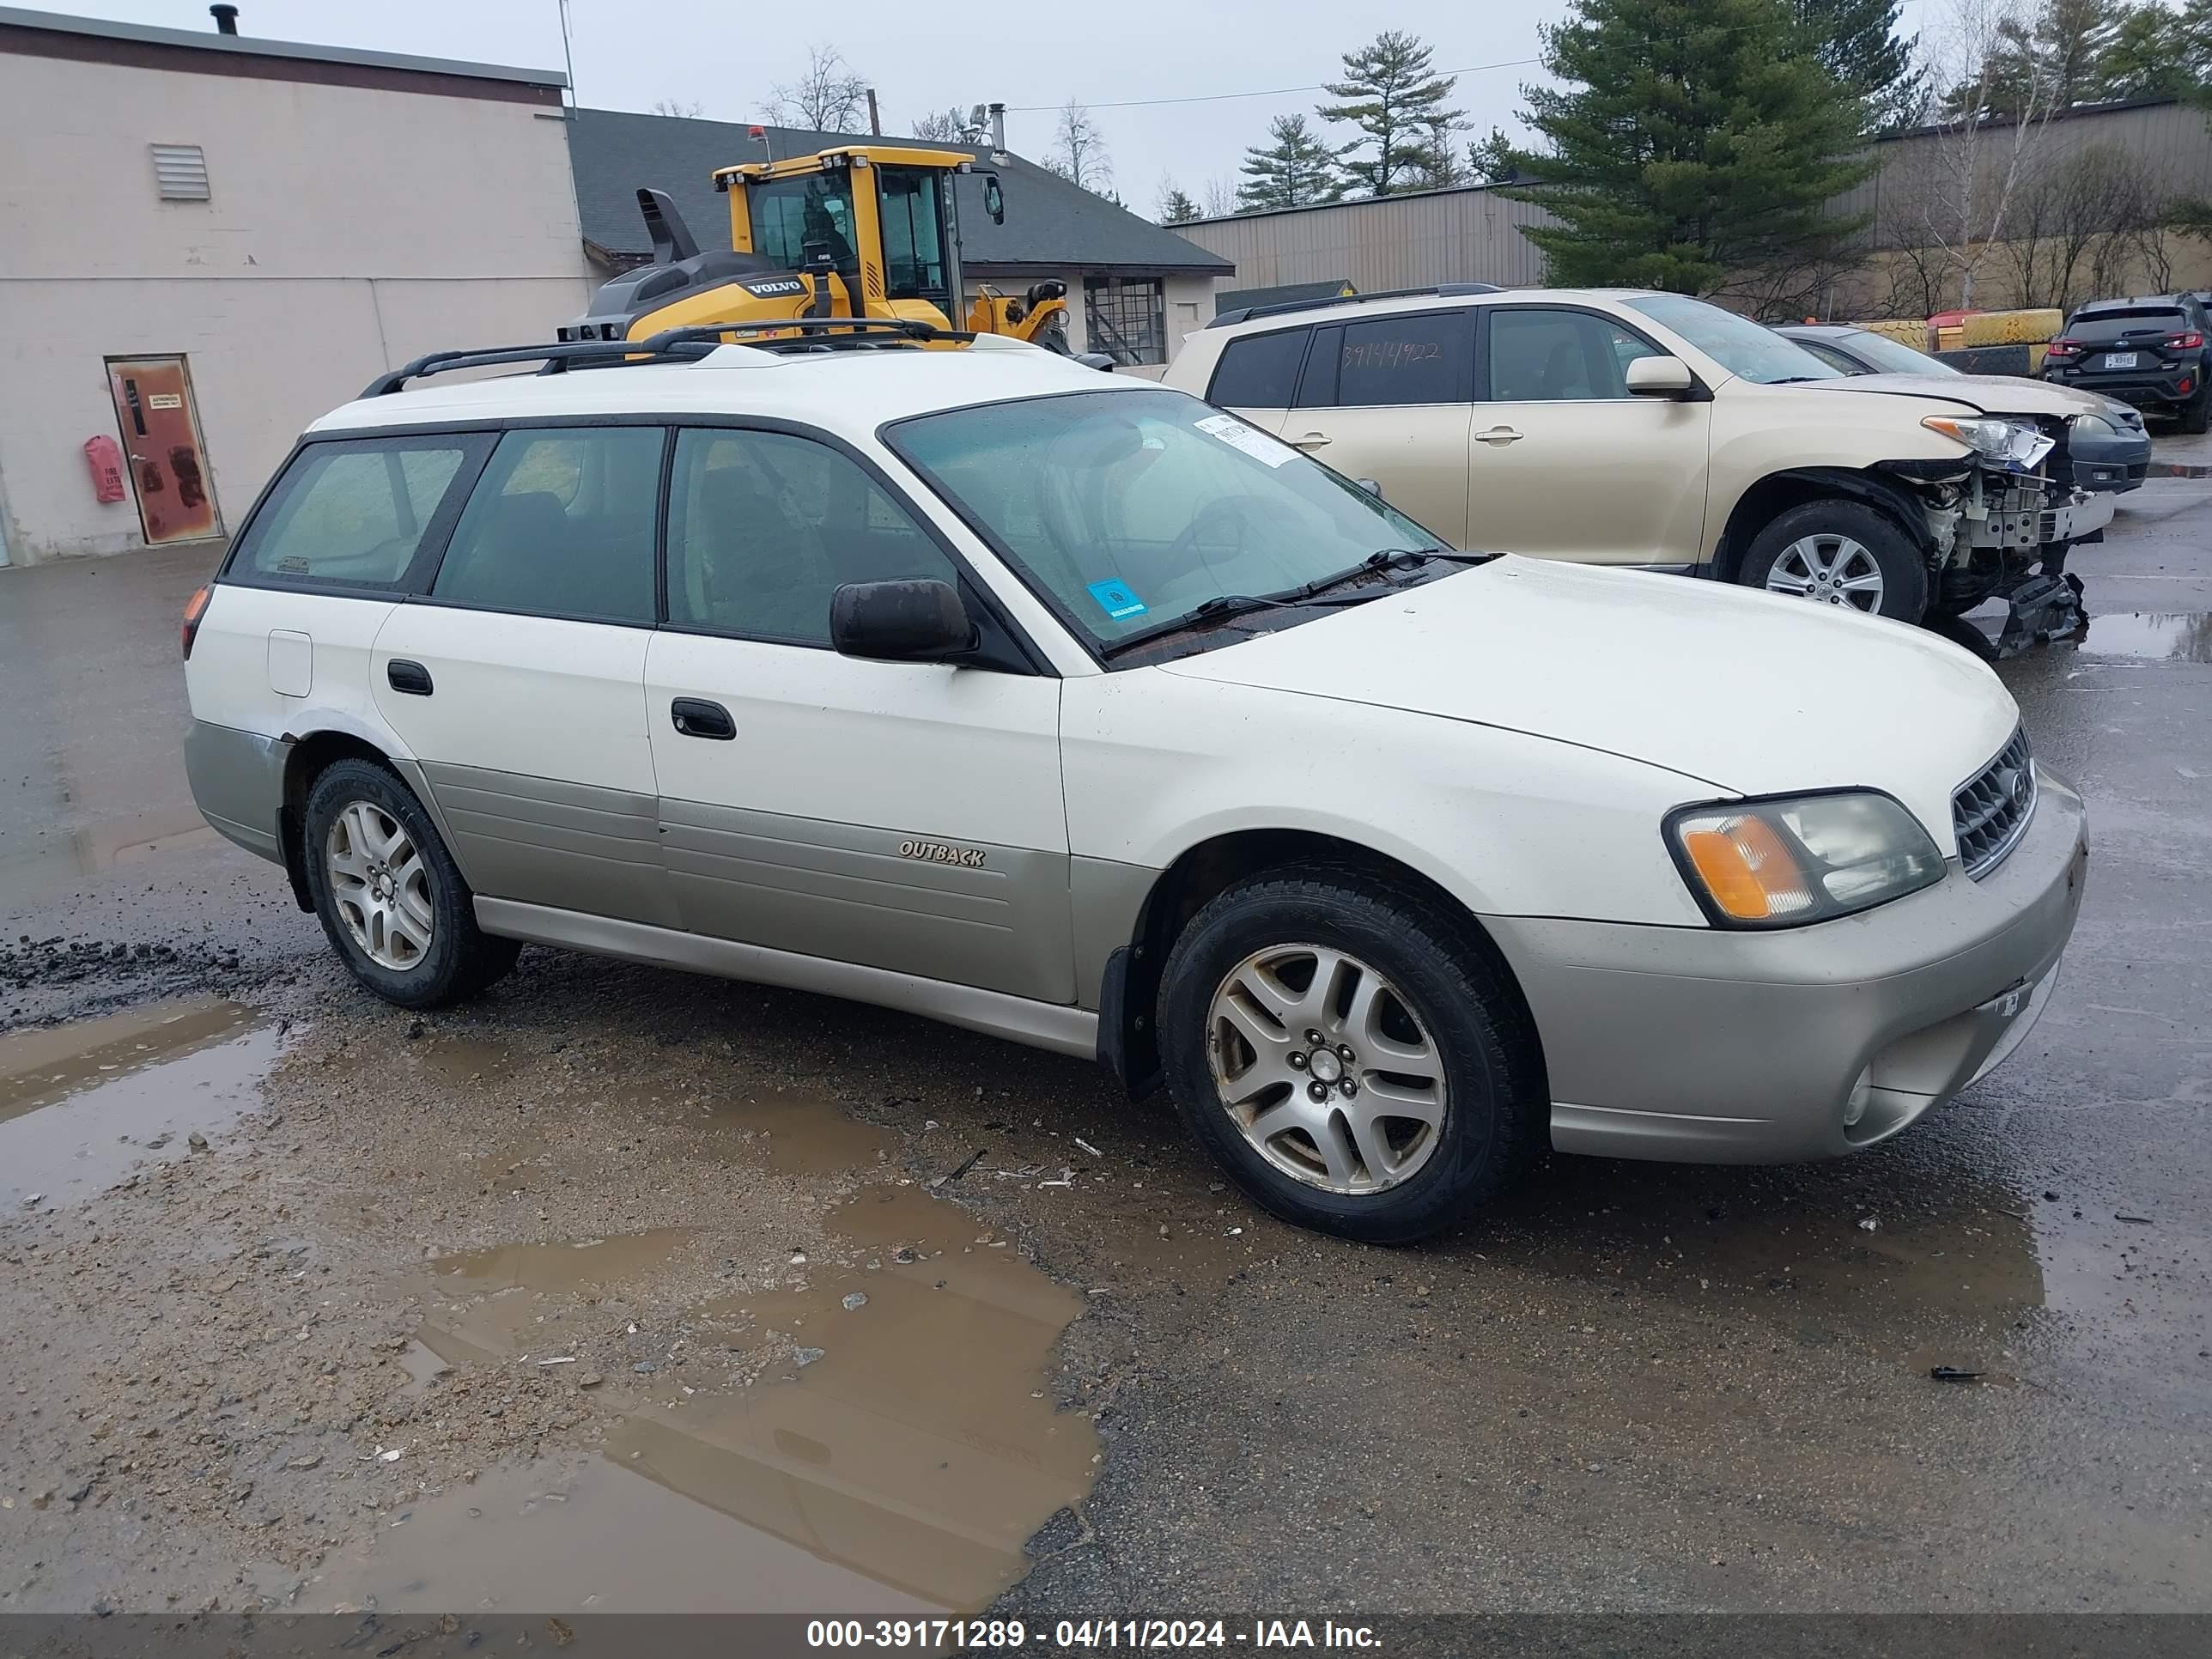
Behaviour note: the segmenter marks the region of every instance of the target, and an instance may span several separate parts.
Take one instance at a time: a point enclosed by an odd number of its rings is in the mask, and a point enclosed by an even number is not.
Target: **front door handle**
[[[1303,451],[1308,451],[1327,446],[1332,441],[1326,434],[1319,432],[1309,432],[1300,438],[1291,440],[1292,446]]]
[[[674,728],[681,735],[722,742],[734,739],[738,732],[734,719],[725,707],[714,702],[691,698],[676,698],[672,702],[672,717]]]
[[[434,684],[430,673],[422,663],[408,659],[393,659],[387,662],[386,681],[393,690],[407,695],[426,696],[433,695]]]
[[[1506,425],[1500,425],[1474,434],[1478,441],[1494,446],[1504,446],[1520,440],[1524,434],[1516,429]]]

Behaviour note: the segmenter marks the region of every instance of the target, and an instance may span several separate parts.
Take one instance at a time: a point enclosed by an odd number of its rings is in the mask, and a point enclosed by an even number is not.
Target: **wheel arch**
[[[1163,1077],[1153,1021],[1163,968],[1177,936],[1204,906],[1239,881],[1291,866],[1322,867],[1381,880],[1419,896],[1425,914],[1447,919],[1460,944],[1481,956],[1516,1002],[1516,1011],[1536,1037],[1540,1066],[1542,1062],[1541,1033],[1510,963],[1476,915],[1442,884],[1402,860],[1342,836],[1306,829],[1243,828],[1213,835],[1187,848],[1155,877],[1139,906],[1128,939],[1112,951],[1102,981],[1099,1009],[1099,1060],[1134,1098],[1151,1092]]]
[[[1790,468],[1764,476],[1743,492],[1733,506],[1715,548],[1711,574],[1720,580],[1735,581],[1745,552],[1763,528],[1785,511],[1824,498],[1840,497],[1873,507],[1895,523],[1928,557],[1934,546],[1921,505],[1908,486],[1876,471],[1837,467]]]
[[[302,911],[313,911],[313,904],[307,882],[304,823],[307,800],[317,778],[333,763],[344,759],[360,759],[392,773],[425,808],[459,868],[460,860],[453,853],[454,841],[418,767],[412,760],[396,756],[375,741],[355,731],[331,726],[301,733],[289,733],[278,823],[279,842],[284,866],[296,903]]]

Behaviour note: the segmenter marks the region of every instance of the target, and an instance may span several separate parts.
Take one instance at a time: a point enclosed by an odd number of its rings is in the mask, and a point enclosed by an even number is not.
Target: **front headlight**
[[[1802,925],[1858,912],[1929,885],[1942,878],[1944,860],[1926,830],[1894,799],[1875,791],[1856,791],[1683,807],[1668,816],[1664,834],[1686,883],[1714,923],[1730,927],[1766,928]]]
[[[1963,418],[1931,415],[1922,419],[1923,427],[1959,441],[1982,457],[2032,470],[2053,447],[2052,442],[2031,425],[1994,417]]]

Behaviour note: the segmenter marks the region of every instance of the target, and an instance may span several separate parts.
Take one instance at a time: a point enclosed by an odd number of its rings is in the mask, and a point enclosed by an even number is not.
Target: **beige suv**
[[[1498,290],[1468,285],[1226,312],[1188,340],[1165,376],[1381,491],[1395,505],[1457,546],[1705,575],[1908,621],[1953,618],[1994,597],[2010,602],[2007,642],[2064,631],[2078,623],[2078,581],[2063,572],[2069,546],[2100,538],[2112,501],[2075,486],[2066,443],[2074,421],[2097,417],[2094,402],[2031,381],[1928,374],[1847,376],[1763,326],[1695,298],[1656,291]]]

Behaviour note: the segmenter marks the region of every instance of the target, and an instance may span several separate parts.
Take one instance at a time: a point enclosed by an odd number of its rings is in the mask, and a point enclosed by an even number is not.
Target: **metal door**
[[[221,534],[220,520],[200,434],[185,360],[180,356],[107,361],[106,365],[129,474],[148,544],[207,538]]]

